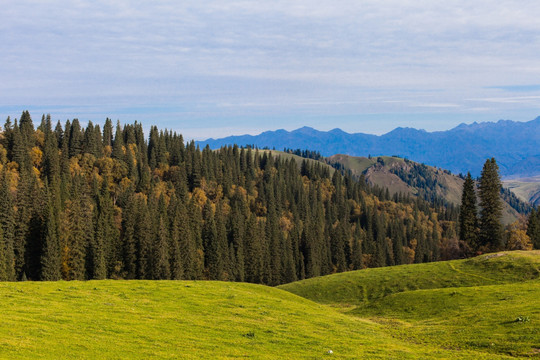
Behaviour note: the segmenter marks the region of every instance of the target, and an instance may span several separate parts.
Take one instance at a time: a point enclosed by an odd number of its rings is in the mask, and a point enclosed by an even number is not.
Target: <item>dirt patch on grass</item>
[[[506,253],[496,253],[494,254],[486,255],[483,260],[487,260],[493,258],[495,258],[507,255]]]

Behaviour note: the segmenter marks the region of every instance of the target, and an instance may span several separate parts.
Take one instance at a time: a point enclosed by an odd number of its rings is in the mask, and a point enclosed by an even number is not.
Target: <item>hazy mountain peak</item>
[[[534,120],[527,122],[519,122],[508,120],[500,120],[496,122],[474,122],[468,125],[463,123],[448,131],[429,132],[408,127],[399,127],[386,134],[379,136],[360,133],[348,133],[338,128],[323,132],[307,126],[289,132],[285,130],[267,131],[259,135],[230,137],[216,140],[210,139],[198,143],[207,144],[214,148],[235,143],[241,146],[250,145],[280,149],[286,148],[303,149],[318,151],[325,157],[340,153],[359,156],[399,155],[420,162],[444,168],[456,173],[466,173],[470,171],[474,176],[478,176],[486,159],[496,157],[502,176],[532,176],[540,174],[540,169],[536,165],[540,159],[540,116]]]

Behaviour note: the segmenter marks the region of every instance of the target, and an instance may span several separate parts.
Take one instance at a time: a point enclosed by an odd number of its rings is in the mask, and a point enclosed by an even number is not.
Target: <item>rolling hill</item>
[[[323,359],[327,358],[350,359],[416,359],[420,358],[461,359],[510,359],[516,356],[537,356],[540,342],[538,299],[540,295],[540,252],[509,252],[485,255],[474,259],[363,270],[315,278],[274,288],[260,285],[212,281],[116,281],[112,280],[0,283],[0,305],[3,310],[0,325],[0,358],[19,359],[35,358],[66,359],[122,358],[137,359],[162,358],[211,359]]]
[[[484,255],[473,259],[363,270],[310,279],[280,286],[280,288],[320,303],[330,305],[344,313],[381,324],[387,333],[396,338],[420,344],[434,344],[446,349],[475,349],[491,354],[532,357],[540,356],[540,309],[537,302],[540,297],[540,251],[526,252],[507,252]]]
[[[528,122],[518,122],[507,120],[501,120],[497,122],[475,123],[468,125],[462,124],[448,131],[427,132],[410,128],[397,128],[390,132],[381,136],[359,133],[352,134],[336,129],[326,132],[304,127],[290,132],[285,130],[267,131],[255,136],[248,135],[227,137],[220,139],[209,139],[198,143],[203,146],[207,144],[212,148],[218,148],[224,145],[254,145],[261,148],[266,147],[280,150],[286,148],[298,148],[319,151],[324,157],[336,154],[345,154],[355,156],[381,156],[394,154],[427,164],[444,168],[456,173],[465,173],[469,171],[475,176],[479,175],[486,158],[495,157],[499,164],[502,176],[511,176],[528,177],[540,174],[540,117]]]

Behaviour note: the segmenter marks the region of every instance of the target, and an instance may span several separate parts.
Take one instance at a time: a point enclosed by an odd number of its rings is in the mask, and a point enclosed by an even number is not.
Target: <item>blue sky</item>
[[[295,0],[283,1],[24,1],[3,0],[0,16],[0,124],[7,116],[18,117],[25,108],[38,120],[43,112],[61,120],[76,118],[102,123],[106,117],[125,122],[141,121],[148,127],[153,124],[182,132],[187,138],[201,139],[283,128],[290,130],[306,125],[325,130],[339,127],[348,132],[385,133],[398,126],[410,126],[431,131],[448,129],[462,123],[503,119],[526,121],[540,116],[540,2],[534,1],[338,1]]]

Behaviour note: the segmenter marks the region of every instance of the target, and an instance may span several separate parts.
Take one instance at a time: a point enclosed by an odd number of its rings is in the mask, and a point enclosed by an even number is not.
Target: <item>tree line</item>
[[[185,143],[182,135],[152,126],[147,139],[140,123],[120,125],[106,119],[103,129],[89,121],[85,128],[75,119],[53,125],[50,116],[42,116],[39,126],[35,128],[29,112],[25,111],[18,120],[7,119],[0,134],[0,280],[76,280],[114,278],[131,279],[211,279],[252,282],[273,285],[348,270],[461,257],[457,235],[457,223],[449,218],[444,207],[436,208],[423,200],[400,196],[394,198],[318,161],[277,156],[274,152],[231,146],[213,152],[210,148],[199,149],[193,141]]]

